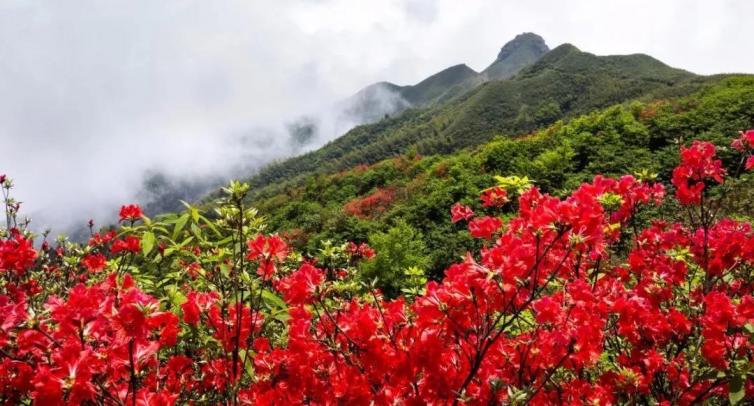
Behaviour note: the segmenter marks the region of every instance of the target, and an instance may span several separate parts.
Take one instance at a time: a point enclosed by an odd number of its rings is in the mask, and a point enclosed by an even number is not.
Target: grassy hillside
[[[597,56],[582,52],[570,45],[561,45],[510,80],[488,82],[449,103],[423,110],[419,109],[409,110],[398,117],[386,119],[374,124],[357,127],[318,150],[270,165],[251,179],[252,188],[264,194],[272,190],[264,186],[295,183],[303,176],[313,173],[330,173],[362,164],[369,164],[413,150],[425,155],[451,152],[483,143],[500,134],[516,136],[525,134],[559,120],[628,100],[639,98],[647,99],[687,94],[717,78],[699,77],[687,72],[669,67],[645,55],[609,56]]]
[[[738,130],[754,127],[754,76],[733,76],[717,79],[691,95],[651,101],[634,101],[616,105],[553,124],[531,134],[517,138],[499,137],[471,148],[444,155],[422,156],[413,152],[370,165],[362,165],[330,175],[314,173],[299,178],[298,185],[289,185],[256,197],[253,202],[269,219],[273,229],[284,231],[299,248],[313,251],[325,240],[378,240],[396,228],[424,241],[423,262],[430,275],[437,276],[445,267],[474,246],[463,226],[450,224],[448,209],[456,200],[471,205],[477,212],[485,212],[476,198],[480,190],[493,185],[493,175],[529,176],[543,191],[563,195],[596,174],[615,175],[644,170],[658,173],[660,180],[667,181],[677,160],[678,142],[684,142],[693,137],[717,141],[731,138]],[[397,125],[397,119],[380,124],[386,128]],[[628,60],[656,65],[652,60]],[[607,59],[603,65],[610,65],[614,59]],[[420,120],[422,116],[413,115],[411,119]],[[534,75],[535,66],[527,75]],[[747,205],[745,197],[738,200]]]

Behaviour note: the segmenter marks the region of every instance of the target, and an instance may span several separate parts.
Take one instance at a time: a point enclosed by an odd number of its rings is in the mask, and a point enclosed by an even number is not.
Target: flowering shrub
[[[364,197],[351,200],[344,205],[344,211],[347,213],[363,219],[376,217],[385,212],[395,199],[396,195],[396,190],[391,188],[378,188],[376,191]]]
[[[369,247],[353,244],[336,252],[351,256],[336,267],[291,253],[282,237],[264,233],[264,225],[254,210],[243,206],[247,187],[233,182],[212,220],[191,206],[184,213],[151,220],[135,206],[124,206],[119,230],[93,234],[87,246],[42,243],[36,251],[30,233],[13,219],[16,211],[8,197],[9,181],[5,179],[7,226],[0,241],[0,399],[3,403],[148,405],[187,404],[657,404],[737,403],[754,401],[754,230],[749,222],[719,217],[719,198],[725,193],[724,171],[711,144],[698,142],[682,150],[680,166],[672,173],[675,196],[690,214],[683,224],[655,218],[645,230],[636,229],[636,215],[646,207],[668,200],[663,185],[626,176],[616,180],[598,176],[562,200],[530,187],[516,188],[518,212],[504,221],[494,216],[476,217],[465,205],[452,207],[453,222],[468,220],[470,233],[488,241],[481,251],[448,268],[442,281],[429,281],[419,294],[387,300],[367,283],[354,290],[352,262],[373,256]],[[513,200],[513,192],[494,189],[481,195],[485,206],[494,208]],[[752,158],[747,131],[733,146],[743,152],[742,167]]]

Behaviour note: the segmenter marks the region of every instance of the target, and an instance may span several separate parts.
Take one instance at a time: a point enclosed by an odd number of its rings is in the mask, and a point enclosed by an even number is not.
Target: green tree
[[[369,235],[369,244],[377,253],[373,260],[364,262],[362,266],[362,276],[367,281],[377,280],[377,286],[382,290],[384,294],[392,297],[398,295],[402,289],[411,289],[412,280],[416,278],[417,269],[424,271],[429,263],[427,251],[422,234],[402,220],[398,220],[396,224],[385,232],[376,232]],[[407,277],[409,272],[413,277]]]

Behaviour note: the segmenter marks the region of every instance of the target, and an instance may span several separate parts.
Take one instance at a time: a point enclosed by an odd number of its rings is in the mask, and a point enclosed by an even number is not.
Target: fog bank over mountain
[[[371,110],[356,112],[342,102],[371,83],[388,81],[397,86],[414,85],[433,74],[458,65],[458,77],[486,70],[506,42],[523,32],[537,32],[553,48],[564,41],[577,44],[581,49],[599,54],[647,53],[669,64],[702,74],[726,71],[754,72],[748,17],[754,14],[754,3],[746,1],[704,2],[700,1],[562,2],[551,0],[518,5],[489,0],[474,2],[406,0],[355,2],[346,0],[222,1],[183,1],[7,0],[0,3],[0,143],[6,151],[0,159],[0,170],[16,180],[16,197],[24,203],[23,214],[32,216],[37,229],[50,225],[57,232],[70,230],[92,218],[100,223],[111,221],[120,204],[196,196],[233,177],[246,177],[266,162],[318,147],[362,121],[379,119],[382,111],[399,111],[407,100],[381,88],[376,92],[380,115]]]

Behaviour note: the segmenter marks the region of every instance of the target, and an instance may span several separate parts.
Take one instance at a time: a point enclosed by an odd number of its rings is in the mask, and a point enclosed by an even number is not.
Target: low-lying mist
[[[212,6],[201,2],[159,3],[140,1],[107,6],[99,2],[82,1],[69,3],[31,1],[0,4],[0,138],[4,151],[0,160],[0,171],[15,180],[14,196],[22,202],[22,214],[32,218],[35,231],[52,228],[53,233],[77,233],[91,217],[100,226],[114,221],[119,205],[134,202],[142,204],[150,215],[181,208],[180,200],[196,200],[233,178],[246,178],[267,163],[317,147],[370,118],[353,111],[346,96],[356,91],[370,76],[367,71],[335,66],[345,61],[327,57],[330,50],[322,48],[321,40],[302,33],[291,5],[226,3]],[[281,12],[281,20],[269,22],[269,13]],[[349,78],[335,73],[344,71],[355,72]],[[387,110],[394,99],[385,100]]]

